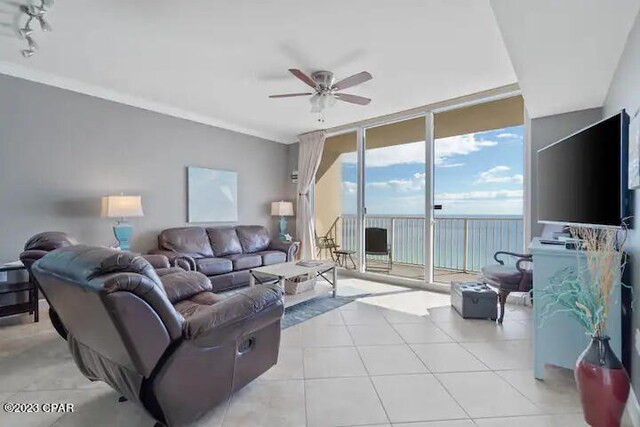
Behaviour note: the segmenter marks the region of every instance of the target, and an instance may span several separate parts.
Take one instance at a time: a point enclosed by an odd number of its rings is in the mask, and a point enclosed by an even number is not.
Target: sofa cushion
[[[229,259],[221,258],[204,258],[196,260],[196,265],[199,272],[204,274],[208,276],[217,275],[227,273],[232,271],[233,267],[232,263]]]
[[[225,257],[230,260],[233,264],[233,270],[235,271],[248,269],[258,267],[262,265],[262,256],[255,254],[236,254]]]
[[[207,228],[207,232],[213,251],[217,257],[221,257],[229,255],[238,254],[242,254],[242,247],[235,228],[231,227],[217,227],[213,228]]]
[[[208,278],[203,274],[196,272],[186,271],[182,270],[182,271],[164,275],[161,279],[170,302],[174,304],[178,302],[194,296],[200,293],[210,291],[212,290],[212,286]]]
[[[163,230],[158,237],[158,242],[159,248],[187,255],[195,259],[214,256],[210,243],[204,228],[200,227],[185,227],[181,228],[174,228]]]
[[[287,258],[287,254],[281,251],[271,250],[256,252],[256,255],[260,255],[262,258],[262,265],[266,266],[286,262]]]
[[[268,249],[270,241],[270,236],[266,228],[262,226],[237,226],[236,231],[238,236],[244,253],[253,253],[266,250]]]

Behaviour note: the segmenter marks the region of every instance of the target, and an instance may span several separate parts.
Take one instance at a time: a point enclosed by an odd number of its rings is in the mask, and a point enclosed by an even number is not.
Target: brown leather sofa
[[[34,263],[31,270],[67,329],[70,350],[79,369],[88,379],[105,381],[126,398],[139,404],[162,425],[181,426],[190,424],[268,369],[277,362],[280,337],[280,322],[284,311],[282,293],[278,286],[263,285],[247,289],[225,298],[211,292],[211,284],[205,276],[196,272],[184,272],[184,281],[163,282],[148,261],[139,256],[102,247],[75,245],[54,250]]]
[[[234,227],[192,227],[174,228],[163,230],[158,237],[158,249],[150,252],[167,256],[172,263],[186,263],[191,270],[200,272],[208,276],[212,284],[214,292],[222,291],[249,285],[249,269],[266,265],[270,265],[294,260],[298,250],[298,242],[287,242],[271,239],[267,229],[261,226],[236,226]]]

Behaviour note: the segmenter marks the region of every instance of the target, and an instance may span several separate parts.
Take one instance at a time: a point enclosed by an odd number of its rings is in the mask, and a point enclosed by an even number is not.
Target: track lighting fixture
[[[47,32],[52,31],[52,27],[45,18],[45,16],[54,2],[54,0],[41,0],[40,5],[21,5],[20,9],[28,18],[24,26],[18,30],[19,35],[28,43],[28,48],[21,51],[22,55],[26,58],[33,56],[38,48],[38,46],[32,36],[34,32],[33,28],[31,26],[32,20],[37,20],[42,31]]]

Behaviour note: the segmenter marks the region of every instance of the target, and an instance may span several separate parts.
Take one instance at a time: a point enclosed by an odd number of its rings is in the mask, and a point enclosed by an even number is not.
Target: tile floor
[[[341,280],[341,294],[373,293],[373,295],[285,330],[282,335],[279,364],[239,392],[199,422],[199,426],[217,427],[380,426],[428,427],[584,426],[571,371],[548,367],[545,382],[534,381],[531,370],[531,311],[529,307],[509,306],[503,326],[487,321],[462,320],[450,309],[448,295],[408,289],[350,278]],[[117,403],[118,395],[104,384],[90,382],[79,374],[63,341],[56,334],[44,314],[39,324],[29,323],[26,317],[3,320],[0,330],[0,402],[71,402],[76,406],[73,414],[8,414],[0,411],[0,426],[151,426],[155,423],[142,410],[130,403]]]

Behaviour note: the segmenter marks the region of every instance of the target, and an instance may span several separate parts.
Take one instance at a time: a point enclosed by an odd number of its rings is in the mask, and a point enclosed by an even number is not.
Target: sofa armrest
[[[276,250],[284,252],[287,254],[287,261],[289,262],[295,260],[299,249],[299,242],[291,241],[287,241],[271,240],[268,250]]]
[[[167,268],[171,267],[171,265],[168,257],[162,254],[147,254],[141,256],[150,263],[155,270],[160,269]]]
[[[29,270],[32,264],[36,261],[40,259],[50,252],[43,250],[33,249],[31,250],[26,250],[20,254],[19,258],[25,267]]]
[[[156,249],[151,251],[150,250],[150,254],[159,255],[163,255],[167,257],[171,266],[179,267],[187,271],[197,271],[195,260],[191,257],[187,255],[176,252],[165,250]]]
[[[276,285],[262,285],[250,288],[212,305],[207,310],[202,310],[190,317],[186,318],[183,324],[183,338],[193,342],[198,346],[206,346],[213,345],[231,333],[241,330],[241,324],[254,318],[273,307],[281,309],[275,314],[281,318],[284,304],[282,289]]]

